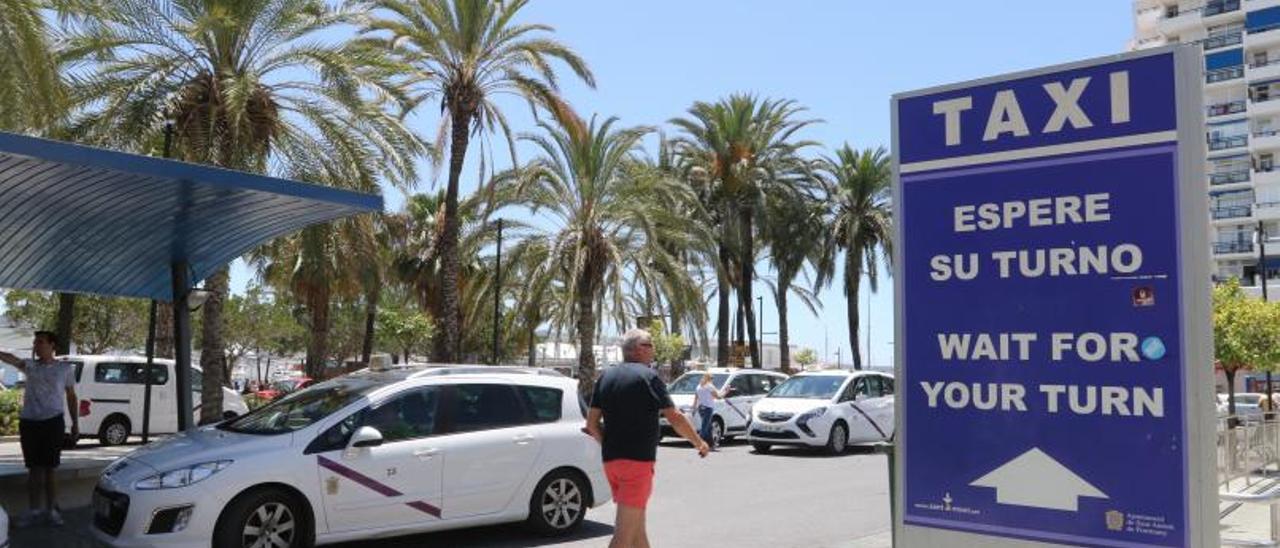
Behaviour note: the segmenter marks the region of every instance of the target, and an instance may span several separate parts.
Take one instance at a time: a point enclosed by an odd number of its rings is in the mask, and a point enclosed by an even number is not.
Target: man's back
[[[621,459],[652,461],[656,459],[656,449],[660,436],[658,411],[673,405],[665,386],[653,371],[643,365],[632,363],[625,363],[606,370],[597,382],[593,391],[591,406],[602,410],[604,423],[603,459],[607,461]]]

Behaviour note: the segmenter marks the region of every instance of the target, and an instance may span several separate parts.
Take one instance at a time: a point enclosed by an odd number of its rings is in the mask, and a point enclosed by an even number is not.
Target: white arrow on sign
[[[971,486],[996,488],[997,503],[1003,504],[1077,512],[1079,497],[1109,498],[1108,496],[1038,448],[1034,448],[973,482]]]

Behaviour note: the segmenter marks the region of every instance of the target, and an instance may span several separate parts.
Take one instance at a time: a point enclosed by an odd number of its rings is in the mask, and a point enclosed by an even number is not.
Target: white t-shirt
[[[24,364],[25,384],[22,407],[19,418],[30,420],[46,420],[62,415],[66,407],[66,389],[75,387],[76,382],[73,364],[57,360],[47,365],[32,359],[25,359]]]
[[[706,384],[701,384],[697,387],[696,392],[695,408],[708,407],[713,407],[715,388],[713,384],[708,383]]]

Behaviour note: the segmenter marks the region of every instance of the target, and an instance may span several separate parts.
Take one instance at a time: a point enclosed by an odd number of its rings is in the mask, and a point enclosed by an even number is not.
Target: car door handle
[[[428,460],[439,454],[440,450],[437,448],[431,448],[427,449],[416,450],[411,454],[421,460]]]
[[[513,437],[512,440],[515,444],[520,445],[527,445],[531,443],[534,439],[534,435],[530,434],[521,434]]]

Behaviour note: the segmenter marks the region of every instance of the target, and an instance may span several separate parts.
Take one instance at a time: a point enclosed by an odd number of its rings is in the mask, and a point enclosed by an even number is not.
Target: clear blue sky
[[[795,99],[824,121],[803,135],[833,148],[846,141],[857,147],[889,146],[889,98],[893,93],[1125,51],[1133,32],[1132,3],[1114,0],[1031,1],[1021,0],[914,0],[910,2],[731,0],[647,0],[643,2],[536,0],[525,10],[523,20],[555,26],[555,37],[585,56],[600,84],[593,91],[565,76],[565,94],[581,113],[620,117],[623,124],[663,126],[697,100],[712,100],[737,91]],[[836,285],[820,295],[826,307],[815,317],[793,300],[789,307],[792,343],[835,355],[838,347],[846,364],[850,355],[843,291]],[[887,281],[871,299],[871,364],[890,365],[893,339],[891,284]],[[438,119],[433,104],[414,119],[420,132],[433,137]],[[508,100],[508,111],[517,130],[532,130],[527,108]],[[755,292],[765,295],[764,331],[777,331],[776,309],[761,286]],[[470,166],[463,174],[464,193],[477,186],[477,170]],[[233,288],[243,288],[250,274],[241,266],[233,271]],[[493,142],[499,168],[510,165],[501,141]],[[388,209],[398,209],[402,198],[388,195]],[[857,347],[865,355],[866,319]],[[865,286],[858,304],[864,315],[867,306]],[[430,180],[422,182],[423,191],[434,188]],[[523,159],[532,152],[522,146]]]

